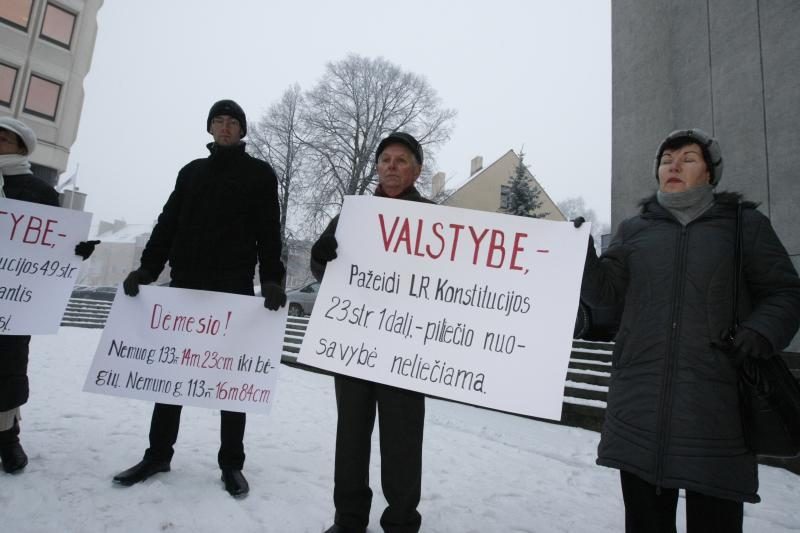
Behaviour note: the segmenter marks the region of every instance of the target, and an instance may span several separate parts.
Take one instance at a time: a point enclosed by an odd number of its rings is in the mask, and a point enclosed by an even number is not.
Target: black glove
[[[75,247],[74,252],[76,255],[81,256],[83,260],[87,259],[91,256],[95,249],[95,246],[101,242],[100,240],[92,240],[88,241],[82,241],[78,243]]]
[[[583,224],[585,222],[585,218],[581,216],[578,217],[572,220],[573,224],[575,228],[580,228]]]
[[[730,358],[733,365],[737,368],[741,366],[747,357],[758,358],[769,358],[774,354],[774,350],[769,340],[759,333],[754,330],[744,327],[739,327],[732,339],[729,332],[723,332],[719,341],[712,341],[711,345],[716,348],[726,353]]]
[[[737,367],[748,357],[765,359],[770,357],[774,354],[774,350],[769,340],[756,331],[745,327],[740,327],[737,331],[731,343],[732,350],[730,354],[734,359]]]
[[[323,265],[332,260],[337,258],[337,254],[336,252],[338,245],[337,241],[334,235],[330,234],[320,237],[312,247],[311,252],[311,256],[314,260]]]
[[[286,294],[281,286],[274,282],[269,282],[261,286],[262,295],[264,298],[264,307],[275,312],[281,307],[285,306],[287,299]]]
[[[136,296],[139,292],[139,285],[144,284],[148,284],[154,281],[151,275],[146,271],[142,269],[138,269],[129,273],[125,280],[123,282],[123,289],[125,294],[129,296]]]

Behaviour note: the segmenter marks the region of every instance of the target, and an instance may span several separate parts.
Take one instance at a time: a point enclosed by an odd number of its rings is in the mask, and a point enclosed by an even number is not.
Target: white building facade
[[[0,0],[0,116],[11,116],[28,124],[37,134],[39,143],[31,158],[34,174],[52,185],[56,184],[59,175],[66,170],[70,149],[76,137],[84,98],[83,81],[90,68],[97,32],[97,13],[104,0]]]

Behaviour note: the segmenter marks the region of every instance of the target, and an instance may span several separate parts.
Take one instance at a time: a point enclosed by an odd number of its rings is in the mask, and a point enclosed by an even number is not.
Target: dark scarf
[[[403,191],[395,198],[402,199],[407,199],[414,196],[420,196],[414,185],[413,184]],[[390,198],[383,190],[382,186],[379,184],[375,191],[374,196]]]

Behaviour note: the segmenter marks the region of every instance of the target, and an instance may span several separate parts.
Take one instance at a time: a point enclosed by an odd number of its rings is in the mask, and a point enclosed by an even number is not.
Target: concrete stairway
[[[563,424],[595,430],[599,430],[602,425],[611,370],[611,354],[614,343],[596,342],[574,340],[568,369],[562,417]]]
[[[284,336],[284,342],[281,360],[284,363],[295,363],[297,359],[305,332],[307,328],[309,317],[298,317],[288,316],[287,320],[287,324]]]
[[[66,326],[90,328],[103,328],[107,319],[111,306],[111,301],[95,299],[71,298],[69,301],[61,322],[61,326]]]

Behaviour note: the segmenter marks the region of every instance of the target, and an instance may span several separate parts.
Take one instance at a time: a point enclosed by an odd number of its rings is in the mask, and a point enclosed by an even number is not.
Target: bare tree
[[[300,130],[302,126],[301,113],[303,98],[299,84],[286,89],[279,101],[271,105],[258,122],[250,125],[248,149],[251,154],[270,163],[275,170],[278,180],[278,187],[281,217],[282,258],[287,265],[290,241],[295,237],[287,222],[290,211],[294,211],[296,200],[295,196],[301,185],[300,177],[307,155],[306,147],[301,140],[302,134]]]
[[[377,179],[374,157],[380,139],[393,131],[405,131],[415,136],[425,148],[426,163],[433,161],[434,149],[450,138],[455,110],[443,108],[435,91],[423,77],[403,70],[382,58],[373,59],[351,54],[342,61],[328,63],[324,75],[315,87],[305,94],[304,121],[304,141],[309,149],[311,170],[308,174],[307,201],[308,214],[318,222],[327,218],[338,210],[345,195],[360,195],[374,190]]]
[[[607,222],[601,221],[595,211],[587,206],[583,197],[578,196],[565,199],[556,203],[559,209],[568,221],[583,215],[584,219],[592,223],[592,228],[591,232],[594,239],[596,247],[600,249],[602,235],[610,232],[610,226]]]
[[[579,216],[583,216],[585,220],[594,223],[598,221],[597,213],[592,209],[587,207],[584,197],[578,196],[565,199],[556,203],[558,207],[567,220],[571,220]]]

